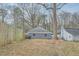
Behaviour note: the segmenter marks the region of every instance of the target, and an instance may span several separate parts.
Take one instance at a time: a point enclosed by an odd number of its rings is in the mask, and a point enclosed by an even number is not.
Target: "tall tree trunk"
[[[33,9],[34,4],[32,2],[32,12],[31,16],[32,24],[32,28],[36,27],[35,26],[34,21],[35,18],[33,17],[35,16],[34,11],[34,7]]]
[[[58,40],[56,39],[58,39],[57,34],[57,23],[56,12],[56,3],[51,4],[53,5],[53,11],[52,9],[53,13],[53,29],[54,39]]]
[[[32,28],[36,27],[34,25],[34,23],[33,14],[32,17]]]
[[[4,43],[4,47],[5,45],[5,38],[6,40],[5,31],[5,25],[4,20],[4,16],[2,14],[2,27],[3,27],[2,31]]]
[[[49,30],[50,32],[51,22],[50,17],[49,19]]]
[[[23,39],[25,39],[25,31],[24,20],[25,20],[24,17],[24,11],[23,13],[23,17],[22,21],[23,25],[22,23],[23,27]]]
[[[16,29],[17,31],[16,26],[16,21],[15,14],[13,14],[14,20],[14,37],[13,38],[15,42],[16,39]]]

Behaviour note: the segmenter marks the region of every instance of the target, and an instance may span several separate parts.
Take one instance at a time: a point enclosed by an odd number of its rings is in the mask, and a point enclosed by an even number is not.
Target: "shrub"
[[[32,38],[28,35],[25,35],[25,39],[30,39]]]

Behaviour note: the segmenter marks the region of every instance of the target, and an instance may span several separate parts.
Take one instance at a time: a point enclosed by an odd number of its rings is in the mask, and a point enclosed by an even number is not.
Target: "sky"
[[[72,12],[74,12],[79,11],[79,3],[67,3],[67,4],[63,6],[61,10]],[[10,3],[6,3],[8,4],[3,4],[3,7],[0,3],[0,9],[1,7],[6,8],[11,8],[11,6],[16,6],[16,4]]]
[[[79,12],[79,3],[67,3],[67,4],[65,4],[59,11],[66,11],[66,12],[71,12],[71,13],[74,13],[74,12]],[[0,3],[0,8],[6,8],[6,9],[11,9],[17,5],[12,3],[2,4]],[[46,13],[45,7],[41,12],[43,12]],[[9,17],[11,15],[9,14],[9,16],[6,17],[7,19],[11,19],[11,17]],[[48,13],[48,12],[47,13]],[[9,21],[8,22],[9,22]]]
[[[67,3],[69,4],[64,5],[61,10],[63,11],[72,12],[70,13],[79,12],[79,3],[69,3],[71,4]]]
[[[67,3],[67,4],[63,6],[61,10],[72,12],[74,12],[79,11],[79,3]],[[7,8],[11,8],[11,6],[15,6],[17,5],[12,3],[8,3],[4,5],[3,3],[4,8],[7,7]],[[0,7],[2,7],[1,5]]]

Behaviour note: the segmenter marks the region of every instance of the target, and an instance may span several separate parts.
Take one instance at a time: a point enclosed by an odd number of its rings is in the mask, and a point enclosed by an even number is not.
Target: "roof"
[[[79,29],[73,28],[65,28],[65,30],[69,33],[70,33],[75,36],[79,36]]]
[[[45,29],[41,27],[37,27],[33,29],[29,31],[27,32],[30,33],[28,32],[32,33],[52,33],[50,32]]]

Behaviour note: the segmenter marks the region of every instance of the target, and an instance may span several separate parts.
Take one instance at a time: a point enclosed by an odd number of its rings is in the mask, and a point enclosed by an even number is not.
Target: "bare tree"
[[[65,4],[66,3],[62,4],[58,4],[54,3],[53,2],[52,7],[48,7],[46,4],[42,4],[40,3],[38,4],[43,6],[48,10],[50,10],[51,8],[53,15],[53,19],[51,20],[53,20],[52,24],[53,22],[53,27],[54,39],[58,39],[57,34],[57,18],[55,17],[57,17],[56,13],[57,15],[56,10],[57,10],[61,9]]]
[[[39,25],[41,22],[41,20],[42,22],[44,18],[45,20],[45,15],[41,13],[40,8],[40,6],[36,4],[24,4],[24,10],[25,15],[28,15],[26,16],[25,17],[25,23],[26,23],[32,27],[33,28],[39,26]],[[22,4],[17,5],[21,8],[23,9],[23,5],[23,4]],[[29,6],[29,7],[28,8],[28,6]],[[43,22],[43,24],[44,24],[44,23]],[[21,6],[22,6],[22,7],[21,7]]]
[[[70,24],[72,20],[72,13],[64,11],[63,11],[58,15],[60,16],[60,20],[63,21],[64,25],[63,26],[67,28],[70,27]],[[62,23],[61,22],[61,24],[62,24]]]
[[[15,36],[14,34],[15,38],[16,41],[16,38],[17,32],[19,28],[23,29],[24,27],[23,23],[24,25],[23,17],[23,12],[19,9],[21,8],[16,7],[15,9],[14,7],[13,14],[14,18],[13,16],[14,20],[14,27],[15,31],[14,29]]]
[[[2,8],[0,10],[0,15],[2,19],[1,20],[1,27],[2,31],[1,35],[2,33],[2,38],[4,42],[4,46],[5,45],[6,35],[6,30],[7,32],[6,27],[7,29],[4,19],[7,14],[7,10],[6,10]]]
[[[58,39],[57,36],[57,20],[56,16],[57,18],[56,13],[56,3],[54,3],[52,4],[53,8],[53,29],[54,39]]]

